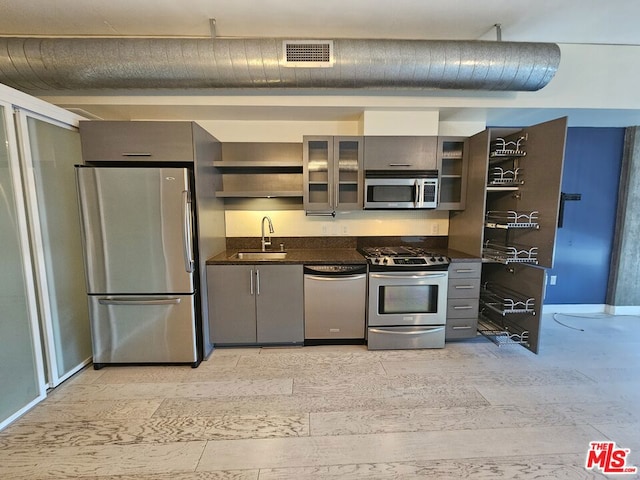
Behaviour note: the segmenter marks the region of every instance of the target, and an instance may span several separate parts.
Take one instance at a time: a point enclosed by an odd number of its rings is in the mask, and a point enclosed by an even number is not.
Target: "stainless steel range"
[[[367,322],[367,341],[369,349],[402,349],[443,348],[445,343],[446,313],[449,259],[445,256],[416,247],[408,246],[397,247],[370,247],[359,249],[369,262]]]

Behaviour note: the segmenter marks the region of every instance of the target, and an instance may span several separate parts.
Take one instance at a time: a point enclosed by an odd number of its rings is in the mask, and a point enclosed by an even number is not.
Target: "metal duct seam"
[[[144,39],[122,38],[77,39],[42,38],[0,38],[0,82],[22,90],[171,89],[288,89],[449,89],[507,91],[536,91],[546,86],[556,73],[560,60],[559,45],[549,43],[466,41],[390,40],[342,39],[333,41],[335,64],[328,68],[287,67],[284,62],[282,39]]]

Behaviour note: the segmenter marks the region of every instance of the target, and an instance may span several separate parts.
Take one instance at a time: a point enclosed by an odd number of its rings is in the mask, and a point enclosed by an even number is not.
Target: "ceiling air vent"
[[[296,41],[284,40],[283,45],[284,58],[283,65],[289,67],[324,68],[333,66],[334,62],[333,49],[333,41],[327,40],[302,40]]]

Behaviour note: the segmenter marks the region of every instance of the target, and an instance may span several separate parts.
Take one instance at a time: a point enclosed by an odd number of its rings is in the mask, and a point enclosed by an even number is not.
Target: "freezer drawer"
[[[368,330],[368,338],[367,342],[369,350],[396,349],[410,349],[443,348],[445,345],[445,325],[440,326],[413,326],[391,327],[370,327]]]
[[[89,302],[91,322],[94,367],[100,368],[101,364],[118,363],[144,364],[149,363],[197,363],[197,356],[195,330],[195,296],[161,295],[163,296],[89,296]]]

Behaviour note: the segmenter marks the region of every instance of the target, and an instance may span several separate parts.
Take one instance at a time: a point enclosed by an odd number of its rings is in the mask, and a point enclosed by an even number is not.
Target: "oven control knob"
[[[389,258],[385,257],[383,260],[383,263],[386,264],[389,262]]]
[[[431,257],[429,260],[432,262],[435,262],[436,261],[435,257]]]

